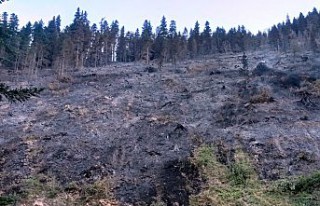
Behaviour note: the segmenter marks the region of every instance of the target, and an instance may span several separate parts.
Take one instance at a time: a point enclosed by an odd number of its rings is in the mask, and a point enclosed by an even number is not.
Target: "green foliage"
[[[230,163],[230,165],[225,165],[217,161],[214,151],[215,150],[213,146],[207,146],[205,145],[198,148],[194,153],[194,161],[200,168],[200,172],[204,179],[206,180],[207,184],[199,194],[190,197],[190,205],[197,206],[213,205],[226,206],[238,206],[246,205],[253,206],[260,205],[258,206],[291,205],[287,203],[288,196],[282,196],[277,193],[271,193],[265,185],[261,182],[258,179],[254,172],[253,167],[247,154],[238,149],[234,155],[234,162]]]
[[[272,206],[276,205],[287,206],[315,206],[320,205],[320,172],[317,172],[309,176],[303,176],[289,179],[274,181],[260,181],[254,171],[252,164],[248,155],[241,150],[236,150],[234,157],[234,161],[228,165],[224,165],[218,162],[214,154],[215,148],[212,146],[203,145],[195,150],[193,159],[194,163],[198,166],[202,177],[206,180],[206,185],[202,191],[197,195],[190,196],[190,205],[197,206],[213,205],[228,206],[240,206],[244,205],[253,206]]]
[[[18,29],[18,16],[12,13],[8,20],[8,14],[4,12],[0,21],[0,66],[16,70],[48,67],[59,69],[62,74],[67,67],[104,66],[113,61],[125,62],[130,61],[137,61],[148,58],[147,62],[151,60],[157,60],[159,66],[168,62],[174,63],[185,58],[190,58],[219,53],[252,51],[267,48],[282,51],[290,51],[297,52],[295,44],[300,43],[306,48],[315,52],[319,51],[316,38],[320,35],[319,12],[315,9],[306,16],[302,14],[291,22],[288,16],[286,22],[276,24],[266,32],[258,32],[255,36],[243,26],[233,27],[227,32],[222,26],[214,31],[210,28],[210,24],[207,20],[202,31],[198,20],[188,34],[186,30],[182,32],[177,31],[176,21],[172,20],[168,30],[166,17],[163,17],[155,33],[149,20],[145,20],[142,29],[141,35],[136,35],[132,32],[124,33],[124,29],[119,36],[120,27],[118,21],[114,21],[109,25],[105,19],[101,19],[100,28],[97,28],[97,24],[90,25],[87,12],[78,8],[76,12],[72,23],[64,28],[60,28],[61,24],[60,16],[54,17],[46,26],[41,20],[36,22],[31,28],[29,22],[23,29]],[[248,67],[243,61],[244,68]],[[6,1],[0,0],[0,4]]]
[[[210,146],[205,145],[205,146],[200,147],[197,151],[195,161],[197,165],[201,167],[204,166],[206,167],[207,166],[211,165],[215,163],[215,157],[213,148]]]
[[[250,166],[245,163],[235,163],[230,166],[230,174],[228,175],[228,179],[232,181],[235,185],[246,185],[248,180],[250,179],[251,173],[252,170],[251,170]]]
[[[26,196],[34,197],[43,195],[44,196],[48,198],[54,198],[62,191],[61,188],[55,179],[50,178],[46,177],[33,177],[28,179],[24,182],[23,189],[24,191]]]
[[[316,190],[320,190],[320,172],[317,172],[309,176],[302,176],[298,178],[284,181],[280,182],[278,186],[279,190],[284,192],[301,193],[303,192],[310,193]]]
[[[37,89],[39,88],[26,88],[14,89],[10,89],[9,87],[2,83],[0,83],[0,101],[2,101],[4,96],[8,101],[15,103],[16,102],[22,102],[26,101],[32,97],[39,97],[39,95],[43,90],[43,88]]]
[[[0,206],[2,206],[13,205],[16,201],[17,200],[13,197],[9,196],[5,196],[1,197],[0,195]]]

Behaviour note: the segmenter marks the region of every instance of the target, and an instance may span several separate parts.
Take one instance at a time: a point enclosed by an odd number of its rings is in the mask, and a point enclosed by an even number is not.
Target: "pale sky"
[[[113,1],[107,0],[10,0],[0,5],[0,12],[16,13],[20,20],[20,26],[24,25],[29,21],[33,22],[42,19],[46,24],[54,16],[61,15],[63,26],[70,24],[72,21],[77,7],[88,12],[88,17],[91,23],[99,23],[101,18],[105,18],[109,23],[113,20],[117,19],[121,26],[125,26],[126,31],[133,31],[137,28],[141,29],[143,23],[145,19],[150,20],[154,30],[158,26],[163,15],[167,18],[168,26],[171,19],[177,22],[178,30],[182,31],[184,27],[193,28],[196,21],[198,20],[203,31],[205,21],[208,20],[213,31],[218,26],[223,26],[226,30],[239,25],[243,25],[252,32],[263,31],[271,27],[272,25],[286,20],[287,13],[291,18],[299,16],[300,11],[305,15],[314,8],[320,9],[320,0],[155,0],[117,0]]]

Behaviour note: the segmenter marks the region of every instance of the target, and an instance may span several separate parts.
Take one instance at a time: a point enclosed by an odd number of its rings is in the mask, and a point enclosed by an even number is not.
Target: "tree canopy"
[[[302,44],[303,48],[315,51],[319,51],[320,33],[320,15],[316,8],[305,16],[302,13],[291,21],[289,17],[283,22],[273,25],[268,31],[252,34],[243,24],[227,30],[222,27],[211,28],[208,20],[202,27],[199,22],[195,22],[194,27],[189,29],[185,28],[183,32],[177,31],[177,22],[173,20],[167,20],[164,15],[157,26],[153,27],[148,19],[143,22],[141,30],[129,31],[116,20],[110,21],[103,19],[98,23],[91,23],[87,12],[77,8],[72,22],[64,28],[61,28],[61,16],[54,16],[47,25],[43,21],[29,22],[20,28],[18,15],[3,12],[0,21],[0,67],[17,70],[26,70],[30,73],[34,73],[43,68],[51,68],[62,74],[69,68],[98,67],[104,66],[113,62],[126,62],[146,60],[156,60],[160,63],[174,63],[180,60],[213,54],[230,52],[237,53],[258,50],[264,48],[281,51],[299,50]]]

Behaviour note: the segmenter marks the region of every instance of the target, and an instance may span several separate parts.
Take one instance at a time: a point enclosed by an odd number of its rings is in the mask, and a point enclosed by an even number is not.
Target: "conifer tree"
[[[210,24],[208,21],[206,21],[204,30],[201,35],[202,43],[201,47],[202,53],[206,55],[210,53],[211,53],[212,47],[211,31]]]
[[[110,36],[110,30],[109,25],[107,21],[108,20],[102,19],[100,22],[100,29],[101,39],[100,37],[101,43],[101,66],[105,65],[110,62],[110,47],[111,43]]]
[[[122,62],[126,62],[126,56],[127,58],[126,49],[126,43],[125,30],[124,25],[121,29],[120,34],[118,41],[117,54],[117,61]]]
[[[142,43],[140,34],[139,29],[136,29],[136,32],[134,34],[133,43],[134,47],[133,49],[134,61],[136,61],[140,60],[142,51]]]
[[[168,34],[167,23],[166,19],[163,15],[160,26],[157,29],[157,34],[155,39],[154,46],[155,57],[158,61],[159,68],[160,67],[161,67],[164,61],[165,62],[167,58],[167,38]]]
[[[30,46],[32,35],[32,25],[29,21],[25,26],[23,26],[19,33],[19,41],[20,39],[19,45],[18,60],[18,64],[16,69],[26,69],[27,66],[29,62],[28,63],[28,58],[30,54]]]
[[[116,20],[111,23],[110,32],[110,41],[111,57],[112,57],[111,60],[113,62],[117,61],[116,60],[116,46],[117,40],[119,33],[119,22]]]
[[[40,22],[35,22],[33,26],[33,40],[31,46],[31,50],[32,54],[30,59],[29,60],[30,75],[37,75],[39,69],[42,69],[45,65],[46,67],[47,62],[45,58],[46,52],[45,48],[47,43],[46,35],[44,29],[44,24],[42,20],[38,21]]]
[[[270,45],[273,47],[271,48],[277,49],[275,50],[279,51],[280,43],[280,34],[278,28],[274,25],[269,32],[268,36]]]
[[[146,20],[145,20],[142,28],[141,41],[142,43],[143,53],[142,55],[146,58],[147,64],[149,64],[151,53],[151,47],[153,43],[152,32],[152,27],[150,21]]]
[[[219,53],[223,53],[226,52],[225,43],[227,37],[226,32],[227,31],[223,28],[219,27],[217,27],[215,34],[213,36],[214,40],[216,43],[217,50]]]
[[[55,16],[51,21],[49,21],[48,25],[45,29],[45,32],[44,30],[47,39],[46,48],[46,53],[47,65],[45,66],[52,67],[54,66],[54,63],[58,57],[60,49],[60,38],[60,31],[59,24],[60,18],[58,15],[57,19]]]
[[[10,44],[10,34],[8,16],[9,16],[7,12],[3,12],[2,15],[2,17],[0,23],[0,66],[2,65],[6,67],[9,67],[10,65],[10,61],[8,57],[13,53],[12,48]]]
[[[176,63],[177,59],[179,43],[179,40],[177,32],[176,23],[174,20],[171,20],[170,25],[168,36],[168,46],[167,44],[168,50],[168,55],[170,60],[174,63]]]

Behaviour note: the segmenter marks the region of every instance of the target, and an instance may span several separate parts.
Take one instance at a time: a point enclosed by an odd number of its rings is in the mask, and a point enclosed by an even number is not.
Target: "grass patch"
[[[288,196],[283,196],[269,189],[269,187],[259,180],[254,170],[248,155],[241,150],[235,151],[234,160],[230,165],[225,165],[217,161],[215,153],[215,147],[204,145],[195,150],[193,160],[194,163],[199,166],[202,177],[206,180],[206,184],[200,193],[200,194],[191,196],[190,201],[190,205],[195,206],[215,205],[228,206],[235,206],[250,205],[254,206],[259,205],[259,206],[290,205]]]
[[[24,182],[23,187],[24,195],[27,197],[37,197],[42,196],[48,198],[55,198],[62,190],[60,186],[57,181],[53,178],[49,178],[44,176],[40,176],[38,177],[33,177],[28,179]]]
[[[73,182],[66,186],[62,186],[53,178],[45,176],[37,176],[25,180],[21,187],[22,192],[15,197],[0,197],[0,206],[7,205],[12,205],[17,202],[18,205],[35,205],[35,204],[67,206],[98,205],[111,205],[109,206],[119,205],[114,199],[112,193],[112,187],[110,183],[109,179],[105,179],[99,180],[93,183],[77,183]]]
[[[291,201],[292,205],[303,206],[301,205],[308,206],[313,206],[320,205],[320,173],[319,171],[307,176],[302,176],[280,181],[277,184],[277,191],[278,191],[285,195],[290,196]]]
[[[190,201],[190,206],[205,206],[209,205],[230,206],[276,206],[316,206],[320,205],[320,171],[308,176],[304,176],[275,181],[263,181],[259,180],[248,155],[241,150],[237,150],[234,155],[234,161],[228,165],[225,165],[217,161],[215,153],[215,147],[206,145],[203,145],[194,151],[194,156],[192,160],[199,168],[201,175],[206,181],[206,183],[199,194],[191,196]]]
[[[317,172],[309,176],[303,176],[286,180],[280,181],[278,185],[278,189],[283,192],[287,192],[296,193],[306,192],[309,193],[314,191],[315,190],[319,190],[320,188],[320,172]]]

